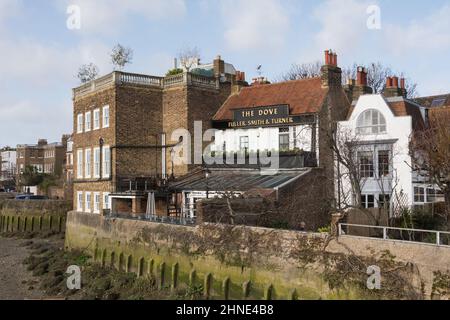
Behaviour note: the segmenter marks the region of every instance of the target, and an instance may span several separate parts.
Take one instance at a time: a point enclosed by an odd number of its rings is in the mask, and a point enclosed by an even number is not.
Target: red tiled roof
[[[219,121],[233,120],[233,110],[238,109],[266,106],[271,106],[287,104],[290,106],[290,115],[298,115],[310,113],[316,113],[320,111],[329,89],[322,87],[322,82],[320,78],[309,79],[297,80],[273,84],[258,85],[242,88],[240,92],[229,97],[215,115],[212,120]]]
[[[425,129],[425,123],[420,109],[417,105],[410,101],[403,99],[402,101],[388,102],[388,104],[395,116],[411,116],[413,123],[413,129],[416,130]]]

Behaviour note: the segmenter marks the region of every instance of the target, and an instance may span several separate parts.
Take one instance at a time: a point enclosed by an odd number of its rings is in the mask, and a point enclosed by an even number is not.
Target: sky
[[[262,64],[262,75],[275,80],[294,63],[304,63],[323,60],[323,50],[332,49],[337,52],[340,66],[379,61],[399,72],[403,72],[418,83],[418,93],[423,96],[450,92],[449,72],[450,68],[450,0],[321,0],[62,0],[0,0],[0,146],[36,143],[39,138],[47,138],[50,142],[59,141],[63,133],[72,133],[72,89],[80,84],[75,75],[80,65],[92,62],[99,66],[101,75],[113,71],[108,54],[116,43],[120,43],[135,50],[133,62],[124,71],[163,76],[173,65],[173,60],[182,48],[197,47],[204,63],[212,61],[217,55],[247,74],[247,80],[257,75],[256,67]],[[79,16],[70,8],[78,8]]]

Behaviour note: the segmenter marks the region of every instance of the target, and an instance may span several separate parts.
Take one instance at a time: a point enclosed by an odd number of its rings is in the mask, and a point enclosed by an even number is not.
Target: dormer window
[[[383,115],[377,110],[372,109],[366,111],[360,115],[357,121],[356,133],[363,135],[374,135],[386,133],[386,121]]]

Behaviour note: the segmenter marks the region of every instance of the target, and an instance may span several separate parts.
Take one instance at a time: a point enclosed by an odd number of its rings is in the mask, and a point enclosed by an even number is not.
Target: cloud
[[[128,21],[129,23],[134,17],[139,16],[149,20],[176,19],[182,17],[186,12],[186,5],[184,0],[89,0],[66,0],[64,10],[70,5],[78,5],[81,10],[81,32],[93,34],[113,34],[121,31]]]
[[[418,51],[422,54],[435,52],[436,50],[441,51],[450,49],[450,5],[447,4],[429,15],[420,20],[412,20],[407,26],[403,26],[391,24],[387,25],[385,32],[386,45],[397,55],[401,55],[412,50]]]
[[[226,41],[229,47],[233,50],[259,50],[279,48],[285,44],[286,39],[290,23],[288,10],[283,6],[283,1],[277,0],[247,0],[243,1],[237,0],[224,0],[222,3],[222,17],[226,27],[224,35]]]
[[[108,62],[108,54],[109,48],[99,43],[92,42],[69,48],[61,46],[57,44],[47,44],[30,39],[16,39],[6,38],[0,40],[0,52],[2,52],[2,59],[0,59],[0,74],[6,74],[9,76],[4,78],[0,82],[5,80],[12,81],[16,80],[41,85],[49,85],[57,83],[66,82],[70,83],[75,81],[75,77],[78,67],[82,64],[93,62],[97,64],[102,72],[108,72],[111,67]]]
[[[0,105],[1,124],[0,129],[0,146],[7,145],[13,146],[18,144],[27,143],[31,144],[36,143],[39,138],[46,138],[53,142],[59,141],[63,133],[71,132],[71,119],[72,111],[70,105],[59,104],[49,105],[40,105],[35,101],[31,101],[27,99],[22,99],[14,102],[2,101]]]
[[[313,37],[313,53],[317,58],[317,53],[329,48],[333,49],[341,55],[346,54],[350,54],[355,48],[359,46],[364,38],[366,32],[368,32],[367,23],[368,18],[367,9],[374,2],[351,0],[328,0],[317,6],[313,13],[313,19],[319,23],[320,29]]]

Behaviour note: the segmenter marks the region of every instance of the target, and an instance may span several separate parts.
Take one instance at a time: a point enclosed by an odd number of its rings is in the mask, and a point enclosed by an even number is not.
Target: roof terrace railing
[[[127,84],[161,88],[169,88],[177,86],[186,85],[194,86],[213,89],[219,89],[220,81],[218,78],[199,75],[187,72],[176,75],[165,77],[160,77],[116,71],[109,74],[89,82],[73,89],[73,97],[76,98],[82,97],[86,95],[115,85],[120,85]]]

